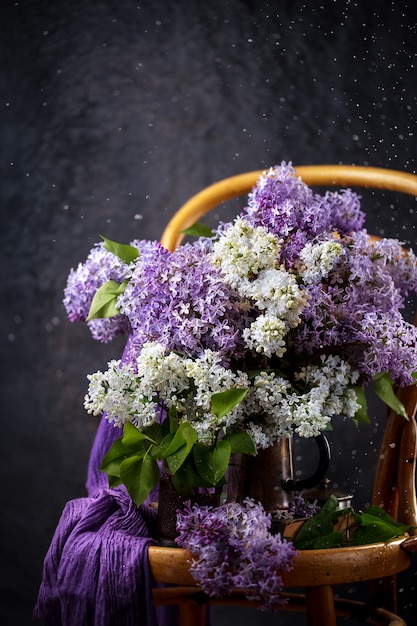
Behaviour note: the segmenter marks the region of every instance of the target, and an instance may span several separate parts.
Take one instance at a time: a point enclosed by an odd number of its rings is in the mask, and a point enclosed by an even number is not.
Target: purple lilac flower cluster
[[[104,249],[104,243],[98,243],[90,252],[85,262],[78,265],[77,269],[71,269],[64,292],[64,304],[70,322],[87,320],[93,297],[98,288],[108,280],[112,280],[122,283],[128,275],[128,267],[111,253]],[[92,337],[102,342],[108,342],[116,336],[122,334],[128,334],[130,330],[129,322],[124,316],[120,315],[111,318],[87,321]]]
[[[374,240],[362,227],[366,216],[360,207],[360,197],[348,189],[337,192],[328,192],[323,196],[313,193],[309,187],[299,179],[291,165],[282,163],[280,167],[271,169],[251,193],[244,214],[253,225],[265,227],[282,241],[280,260],[287,268],[297,267],[301,252],[308,242],[321,242],[332,232],[343,246],[343,254],[324,280],[304,286],[308,299],[308,304],[301,313],[301,324],[288,335],[288,353],[300,357],[306,353],[311,357],[324,351],[336,352],[361,374],[359,384],[368,384],[378,372],[390,372],[393,382],[402,386],[414,383],[412,375],[417,369],[417,328],[405,321],[401,313],[406,295],[417,292],[417,261],[413,251],[405,254],[400,242],[392,239]]]
[[[404,298],[411,291],[417,292],[416,259],[412,253],[405,255],[399,241],[386,239],[371,242],[368,234],[363,230],[344,237],[344,254],[337,265],[330,271],[325,286],[321,283],[305,286],[309,297],[309,306],[302,311],[302,322],[289,339],[295,355],[305,351],[311,355],[327,349],[336,352],[362,374],[360,382],[367,384],[378,372],[390,372],[393,382],[402,385],[408,385],[413,383],[412,373],[417,368],[417,328],[405,321],[400,311],[404,305]]]
[[[118,303],[121,312],[130,319],[132,330],[128,359],[134,363],[134,358],[147,342],[157,341],[165,346],[167,350],[175,351],[188,356],[198,356],[208,349],[218,352],[226,363],[232,358],[240,358],[245,354],[245,348],[242,336],[243,330],[248,323],[249,313],[236,292],[224,281],[221,272],[210,263],[207,254],[208,242],[198,240],[195,244],[187,244],[170,253],[160,246],[150,263],[146,260],[139,259],[125,291],[119,298]]]
[[[249,222],[256,226],[262,226],[282,240],[283,244],[281,250],[280,261],[287,269],[292,267],[306,243],[317,238],[324,233],[336,231],[342,235],[359,230],[364,223],[365,215],[360,208],[360,197],[349,189],[333,192],[328,192],[323,196],[316,194],[299,178],[291,165],[283,162],[279,167],[271,168],[249,195],[248,204],[244,212]]]
[[[270,515],[266,514],[262,506],[247,498],[243,504],[233,503],[224,504],[216,508],[192,506],[188,502],[183,510],[177,512],[177,529],[180,533],[176,543],[191,551],[195,557],[190,568],[191,573],[207,595],[214,597],[223,597],[235,589],[243,590],[249,600],[259,602],[262,610],[272,611],[285,604],[286,600],[282,595],[282,573],[290,571],[293,566],[293,560],[298,554],[292,543],[281,539],[280,535],[272,535],[269,530],[271,522]]]
[[[110,280],[120,283],[130,278],[131,270],[127,264],[114,254],[105,249],[104,242],[99,242],[93,247],[84,263],[80,263],[77,268],[71,270],[68,278],[63,301],[70,322],[80,321],[85,322],[88,317],[93,298],[97,290],[105,283]],[[130,321],[125,315],[121,314],[113,317],[89,320],[87,324],[94,339],[106,343],[119,335],[128,335],[131,331]],[[154,242],[135,240],[130,245],[138,249],[142,263],[146,260],[151,264],[155,247],[164,250],[161,245]]]

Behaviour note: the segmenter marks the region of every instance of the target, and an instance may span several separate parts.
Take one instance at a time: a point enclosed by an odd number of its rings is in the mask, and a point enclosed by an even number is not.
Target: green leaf
[[[365,545],[374,543],[385,542],[393,537],[392,533],[386,528],[384,526],[377,523],[371,523],[364,525],[357,528],[353,536],[353,545]]]
[[[137,429],[134,425],[128,422],[124,425],[124,429],[122,438],[122,442],[126,449],[128,449],[131,453],[137,452],[144,449],[145,437],[141,431]]]
[[[249,454],[252,455],[256,454],[256,447],[252,439],[248,433],[244,432],[237,432],[224,435],[222,440],[226,441],[230,444],[231,448],[231,453]]]
[[[194,445],[193,452],[194,461],[198,472],[203,479],[207,481],[210,485],[215,486],[224,478],[230,459],[231,447],[228,442],[221,438],[214,448],[202,443],[197,443]]]
[[[343,536],[340,531],[336,531],[317,539],[314,542],[314,549],[321,549],[336,548],[342,545]]]
[[[128,264],[135,260],[139,255],[138,249],[132,246],[125,244],[121,244],[113,241],[101,235],[100,236],[104,242],[104,246],[106,250],[112,253],[118,257],[123,261]]]
[[[185,229],[179,232],[184,234],[199,237],[206,237],[210,238],[214,235],[213,230],[208,226],[201,222],[197,222]]]
[[[408,416],[403,405],[396,395],[393,388],[393,384],[389,374],[385,372],[375,375],[374,379],[375,387],[374,386],[375,392],[386,405],[392,409],[398,414],[408,420]]]
[[[162,426],[158,422],[154,422],[149,425],[142,427],[142,432],[147,439],[155,444],[159,443],[162,439]]]
[[[174,453],[182,447],[183,445],[193,443],[197,440],[197,433],[192,426],[190,422],[184,421],[178,428],[175,432],[170,444],[166,451],[166,453],[168,456]]]
[[[122,484],[123,484],[121,479],[120,476],[118,477],[110,475],[108,477],[108,482],[109,488],[114,488]]]
[[[177,409],[174,405],[169,408],[168,415],[168,419],[164,420],[164,424],[165,426],[164,431],[168,426],[170,432],[176,432],[179,426],[179,418]]]
[[[169,468],[172,473],[176,473],[185,461],[190,453],[193,446],[187,446],[187,444],[184,444],[173,453],[169,455],[165,454],[165,458]]]
[[[108,451],[103,458],[100,468],[100,470],[106,473],[110,476],[115,477],[120,477],[120,466],[123,461],[130,456],[130,453],[122,443],[122,436],[113,443],[111,447]]]
[[[359,545],[387,541],[395,537],[400,536],[412,529],[412,526],[403,524],[394,520],[391,516],[382,509],[375,506],[370,506],[362,513],[357,516],[360,525],[356,530],[354,534],[354,544]]]
[[[220,419],[226,415],[245,398],[248,392],[248,388],[237,388],[233,387],[225,391],[211,395],[211,412]]]
[[[181,466],[191,451],[198,437],[197,433],[189,422],[183,422],[175,433],[173,438],[165,452],[165,458],[172,473],[175,473]]]
[[[136,455],[134,455],[123,461],[120,467],[120,477],[123,483],[126,487],[130,496],[137,506],[142,504],[151,491],[158,483],[160,474],[158,465],[155,459],[147,455],[143,459]]]
[[[353,386],[352,388],[356,394],[357,401],[360,405],[360,408],[356,412],[353,418],[354,422],[360,422],[369,424],[370,422],[367,406],[367,402],[364,387],[362,386]]]
[[[339,503],[336,497],[332,495],[325,503],[320,512],[306,520],[298,532],[294,540],[294,545],[296,549],[314,549],[316,541],[324,537],[333,533],[333,514],[339,507]]]
[[[374,505],[370,505],[372,506],[367,507],[364,513],[360,514],[359,515],[362,520],[369,518],[371,519],[376,518],[379,520],[383,521],[391,526],[393,530],[399,530],[402,532],[408,531],[413,527],[411,526],[395,520],[383,509]]]
[[[117,308],[117,299],[124,291],[128,282],[126,281],[120,284],[115,281],[109,280],[99,287],[94,296],[92,301],[87,319],[87,321],[94,319],[105,318],[109,318],[119,314],[119,310]]]
[[[174,433],[169,432],[168,434],[164,436],[157,449],[157,455],[160,460],[166,459],[166,452],[168,449],[174,437]]]
[[[124,433],[122,439],[123,445],[129,450],[135,452],[149,448],[148,442],[150,444],[157,445],[161,440],[161,428],[159,424],[155,423],[148,426],[140,430],[128,421],[124,426]]]
[[[195,488],[201,487],[206,488],[212,487],[211,483],[203,479],[196,469],[191,456],[189,456],[176,473],[171,476],[171,481],[176,491],[184,496],[192,496]]]

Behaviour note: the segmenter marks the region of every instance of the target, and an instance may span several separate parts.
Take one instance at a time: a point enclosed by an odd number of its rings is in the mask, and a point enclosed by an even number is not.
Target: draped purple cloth
[[[104,455],[121,432],[102,418],[91,452],[88,469],[87,486],[88,496],[68,502],[64,509],[45,559],[42,579],[34,615],[47,626],[175,626],[177,613],[172,607],[160,607],[155,610],[152,601],[152,584],[147,555],[149,545],[155,544],[155,511],[146,505],[137,508],[123,486],[113,489],[108,488],[107,476],[98,470]]]
[[[34,615],[49,626],[157,626],[157,621],[152,602],[152,586],[147,557],[147,547],[155,542],[151,537],[152,511],[148,506],[137,509],[124,488],[98,490],[94,496],[67,502],[45,560],[42,582]]]

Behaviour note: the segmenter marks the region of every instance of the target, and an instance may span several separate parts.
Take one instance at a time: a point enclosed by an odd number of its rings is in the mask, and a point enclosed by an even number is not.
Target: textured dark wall
[[[352,163],[416,171],[417,67],[416,7],[414,2],[327,0],[320,2],[218,0],[202,3],[189,0],[143,2],[130,0],[2,1],[0,22],[1,208],[1,399],[2,407],[0,458],[2,479],[0,624],[22,626],[32,623],[31,614],[41,576],[42,561],[65,501],[83,495],[87,460],[97,423],[82,408],[87,373],[104,367],[108,359],[120,356],[122,342],[102,346],[92,341],[86,327],[69,325],[62,306],[62,293],[69,269],[84,258],[100,233],[119,241],[128,241],[132,236],[158,239],[168,219],[187,198],[208,184],[226,176],[288,160],[296,164],[319,163]],[[331,470],[339,486],[354,491],[360,504],[369,498],[369,475],[375,461],[379,422],[375,414],[371,428],[357,436],[350,424],[339,424],[334,436],[334,455]],[[394,236],[414,244],[417,220],[414,198],[366,195],[369,231]],[[401,611],[415,624],[415,567],[400,583]],[[271,623],[266,616],[245,613],[250,623]],[[360,472],[357,460],[365,457],[368,465]],[[229,618],[221,612],[218,623]]]

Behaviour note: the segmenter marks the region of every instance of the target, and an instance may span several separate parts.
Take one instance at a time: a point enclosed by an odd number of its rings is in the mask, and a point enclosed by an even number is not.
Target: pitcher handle
[[[288,478],[283,483],[284,490],[288,492],[293,491],[300,491],[304,489],[309,489],[320,483],[327,473],[330,462],[330,446],[326,437],[322,433],[314,438],[314,439],[319,449],[319,462],[316,470],[310,477],[298,479]]]

